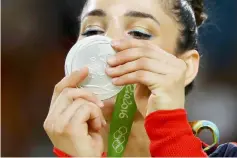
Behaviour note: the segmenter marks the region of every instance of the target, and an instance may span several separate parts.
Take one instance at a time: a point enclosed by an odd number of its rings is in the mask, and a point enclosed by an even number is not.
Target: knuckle
[[[52,124],[51,121],[50,121],[47,119],[46,119],[43,124],[43,126],[44,130],[48,132],[52,132],[52,129],[50,125]]]
[[[56,123],[51,125],[53,126],[51,127],[53,131],[54,134],[57,135],[64,135],[65,131],[65,123],[63,118],[59,118],[56,122]]]
[[[138,68],[143,68],[143,66],[142,62],[143,62],[142,58],[141,58],[137,60],[135,66]]]
[[[138,64],[140,64],[138,66],[142,68],[147,68],[149,66],[149,62],[148,62],[147,58],[143,57],[139,60]]]
[[[100,109],[98,106],[90,102],[85,105],[88,111],[93,111],[98,112]]]
[[[145,52],[147,51],[143,50],[140,49],[138,50],[137,51],[139,57],[143,57],[147,54]]]
[[[134,77],[138,78],[142,76],[142,72],[141,71],[137,71],[135,75],[137,75]]]
[[[70,129],[66,129],[64,133],[63,134],[64,136],[69,138],[72,137],[73,134],[71,133],[73,133],[71,129],[70,127]]]
[[[48,124],[46,119],[43,124],[44,131],[45,129],[47,132],[48,128]]]
[[[137,71],[136,76],[138,79],[138,80],[142,80],[142,81],[146,79],[146,73],[143,71]]]
[[[82,103],[80,106],[80,110],[87,111],[87,112],[91,110],[92,108],[90,105],[90,103],[86,102]]]
[[[120,60],[123,62],[128,60],[129,59],[133,58],[134,54],[135,53],[131,50],[127,51],[125,51],[127,52],[123,54],[119,54],[121,55],[120,58],[117,59]]]
[[[116,61],[120,61],[123,56],[122,57],[121,53],[116,53],[115,56]]]
[[[57,83],[54,88],[54,92],[59,93],[61,92],[61,88],[60,83]]]
[[[59,135],[64,135],[65,134],[64,129],[58,128],[59,127],[55,127],[54,132],[54,134]]]
[[[68,125],[65,129],[63,133],[63,135],[67,137],[72,138],[76,135],[76,131],[74,127],[72,126],[74,125],[69,124],[71,125]]]
[[[123,73],[127,70],[126,69],[127,64],[123,65],[119,65],[117,69],[117,72],[119,73]]]
[[[93,103],[88,103],[88,104],[91,109],[93,108],[97,111],[95,112],[101,111],[100,108],[100,107]]]
[[[75,104],[80,106],[81,109],[85,103],[86,105],[86,100],[85,100],[81,98],[77,98],[73,103],[74,106]]]
[[[68,88],[64,88],[61,93],[61,94],[65,96],[69,96],[70,89]]]
[[[86,107],[85,111],[94,113],[96,115],[101,115],[101,110],[98,106],[93,103],[90,102],[85,105],[86,106],[85,109]]]

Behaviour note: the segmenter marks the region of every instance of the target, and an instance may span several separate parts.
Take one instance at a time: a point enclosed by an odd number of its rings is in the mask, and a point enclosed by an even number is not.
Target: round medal
[[[98,36],[94,36],[88,37],[77,42],[71,49],[68,54],[66,58],[65,65],[65,71],[66,75],[70,75],[71,72],[78,70],[84,67],[88,67],[89,69],[89,75],[78,87],[87,89],[95,94],[100,98],[98,99],[104,100],[108,99],[116,95],[120,92],[123,87],[119,87],[112,84],[112,79],[108,76],[107,76],[105,72],[105,68],[108,66],[106,61],[109,56],[112,56],[116,54],[115,50],[111,47],[111,41],[112,40],[107,37],[103,36],[96,35]]]

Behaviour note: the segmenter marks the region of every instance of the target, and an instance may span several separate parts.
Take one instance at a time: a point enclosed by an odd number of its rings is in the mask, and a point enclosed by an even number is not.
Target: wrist
[[[73,157],[60,150],[54,147],[53,149],[53,153],[58,157]]]
[[[191,132],[192,131],[191,126],[190,126],[188,121],[187,114],[186,110],[182,109],[177,109],[173,110],[161,110],[151,113],[146,117],[145,121],[145,125],[146,129],[150,129],[152,131],[157,131],[156,129],[162,130],[163,129],[168,129],[171,131],[184,130],[182,129],[189,128]]]
[[[150,100],[149,98],[147,109],[146,116],[148,116],[148,115],[157,111],[170,111],[180,109],[184,109],[184,101],[178,101],[174,102],[172,98],[166,95],[161,96],[159,95],[160,96],[151,95]]]
[[[54,147],[53,149],[53,153],[58,157],[73,157],[60,150]],[[104,151],[101,155],[102,158],[106,157],[106,153]]]

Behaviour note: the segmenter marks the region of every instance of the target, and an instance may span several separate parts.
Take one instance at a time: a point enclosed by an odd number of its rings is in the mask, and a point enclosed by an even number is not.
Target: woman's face
[[[177,39],[179,35],[179,30],[177,22],[166,14],[163,9],[161,4],[164,1],[150,0],[145,0],[141,1],[135,0],[89,0],[82,13],[81,18],[81,26],[79,39],[94,35],[102,35],[107,36],[113,39],[133,38],[141,40],[145,40],[152,43],[157,45],[164,50],[171,54],[175,54]],[[113,105],[115,99],[110,99],[112,100],[107,100],[107,105]],[[107,112],[111,113],[112,109]]]
[[[174,54],[176,48],[177,38],[179,34],[177,23],[164,12],[161,5],[160,6],[161,1],[153,0],[145,0],[141,1],[133,0],[89,0],[82,13],[81,20],[81,27],[79,39],[85,38],[85,37],[97,34],[104,35],[114,39],[130,38],[134,38],[142,40],[146,40],[161,47],[161,48],[170,53]]]

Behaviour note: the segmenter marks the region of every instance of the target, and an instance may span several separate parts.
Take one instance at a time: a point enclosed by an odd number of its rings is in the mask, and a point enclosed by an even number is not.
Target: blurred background
[[[2,70],[1,79],[1,96],[2,106],[1,113],[1,136],[2,145],[1,156],[54,156],[52,152],[52,145],[43,129],[43,123],[47,114],[54,85],[64,76],[64,62],[66,54],[77,38],[78,28],[77,16],[79,15],[84,2],[81,0],[1,0],[1,18],[2,28],[1,41],[2,49],[1,66]],[[205,0],[206,10],[209,17],[205,23],[200,29],[200,40],[202,47],[202,61],[199,75],[196,81],[194,91],[187,97],[187,107],[190,120],[204,119],[214,122],[219,128],[221,136],[221,143],[232,141],[237,141],[237,119],[236,115],[237,109],[237,6],[237,0]],[[200,137],[208,142],[211,142],[211,135],[207,132],[203,132]]]

